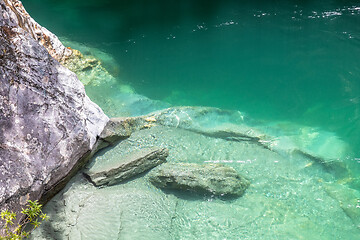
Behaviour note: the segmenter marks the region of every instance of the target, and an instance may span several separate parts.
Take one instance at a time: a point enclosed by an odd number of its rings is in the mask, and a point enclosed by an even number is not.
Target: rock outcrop
[[[242,196],[250,184],[249,181],[237,173],[233,168],[225,166],[221,164],[203,164],[203,165],[192,163],[167,163],[154,170],[149,177],[151,183],[160,188],[184,190],[201,193],[207,193],[218,196]]]
[[[7,26],[11,28],[16,27],[17,29],[27,33],[29,37],[39,42],[43,46],[44,46],[50,55],[54,58],[60,62],[65,60],[72,55],[72,49],[65,47],[56,36],[45,28],[39,25],[27,12],[20,1],[16,0],[1,0],[1,10],[5,15],[1,16],[2,19],[11,18],[12,24]]]
[[[64,67],[57,61],[67,56],[69,52],[58,40],[54,35],[37,24],[26,12],[19,1],[13,0],[0,0],[0,208],[14,211],[18,213],[25,205],[28,199],[45,201],[59,191],[83,163],[92,150],[97,139],[109,119],[100,108],[87,97],[83,86],[74,73]]]
[[[96,144],[94,152],[96,152],[110,145],[114,145],[119,142],[131,136],[132,133],[139,130],[152,127],[154,119],[153,118],[149,118],[145,116],[141,116],[137,117],[125,117],[111,118],[107,123],[100,135],[98,140]]]
[[[96,186],[107,185],[113,185],[120,182],[135,176],[148,170],[165,162],[169,152],[166,148],[158,148],[154,147],[152,148],[143,149],[134,152],[126,156],[118,158],[116,162],[111,162],[98,168],[94,167],[89,170],[85,174]]]

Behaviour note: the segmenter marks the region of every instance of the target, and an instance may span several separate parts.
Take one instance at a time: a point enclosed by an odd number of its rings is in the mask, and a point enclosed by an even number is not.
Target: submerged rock
[[[285,156],[288,155],[292,156],[301,155],[313,162],[309,166],[321,165],[325,171],[329,172],[339,179],[352,174],[349,168],[351,168],[346,160],[351,155],[350,146],[343,140],[334,133],[322,130],[318,128],[305,126],[287,122],[281,122],[277,123],[273,123],[268,126],[264,125],[262,128],[266,134],[270,136],[271,141],[269,147],[272,150]]]
[[[14,0],[0,1],[0,167],[0,210],[6,209],[19,213],[28,200],[36,200],[45,201],[59,191],[85,162],[93,148],[97,139],[108,120],[102,110],[87,97],[83,86],[74,73],[62,66],[54,57],[60,59],[66,55],[66,49],[55,36],[37,24],[26,12],[19,1]],[[16,221],[22,221],[21,216]]]
[[[181,128],[207,136],[211,137],[224,139],[230,141],[246,141],[261,145],[266,148],[268,148],[267,140],[267,136],[255,128],[251,126],[251,120],[246,117],[245,115],[238,111],[224,110],[218,108],[208,107],[182,106],[184,107],[173,107],[158,111],[149,114],[147,118],[153,118],[155,123],[161,125],[169,127]]]
[[[289,153],[294,150],[298,150],[317,158],[321,158],[323,162],[328,162],[341,161],[347,157],[348,157],[350,150],[350,146],[343,140],[334,133],[319,129],[319,128],[304,126],[292,123],[283,122],[281,123],[275,124],[268,126],[264,132],[269,135],[276,136],[278,137],[273,139],[271,148],[277,151],[286,151]]]
[[[155,169],[143,177],[135,178],[125,184],[119,184],[109,187],[99,188],[82,178],[73,179],[67,187],[47,204],[44,210],[51,218],[32,233],[34,240],[63,239],[152,239],[263,239],[271,239],[275,236],[290,236],[294,239],[311,238],[322,232],[321,239],[358,239],[359,233],[337,202],[325,193],[323,181],[333,181],[333,176],[319,167],[302,168],[309,161],[305,158],[282,156],[261,146],[244,141],[237,142],[214,138],[182,129],[160,126],[156,126],[133,132],[130,137],[124,140],[103,154],[96,156],[93,162],[99,163],[99,167],[111,159],[115,160],[127,152],[146,147],[157,146],[169,149],[168,162],[190,162],[201,164],[207,162],[222,163],[233,168],[239,173],[245,173],[251,180],[252,185],[242,197],[228,201],[208,194],[204,196],[181,191],[171,194],[160,190],[150,183],[148,177]]]
[[[45,205],[43,210],[50,216],[50,221],[45,222],[31,234],[30,239],[37,240],[47,240],[52,239],[60,240],[64,239],[75,240],[85,239],[108,240],[154,239],[161,240],[175,239],[170,236],[172,232],[171,224],[176,203],[172,200],[176,198],[165,198],[153,189],[139,185],[139,182],[147,182],[140,178],[125,184],[116,185],[109,188],[97,188],[84,179],[80,174],[73,178],[63,191],[52,199],[49,203]]]
[[[149,116],[154,118],[158,124],[165,126],[185,129],[194,131],[203,132],[214,131],[214,127],[215,128],[222,124],[227,124],[231,123],[239,125],[244,124],[245,116],[241,112],[237,111],[223,110],[218,108],[210,107],[183,106],[181,107],[173,107],[151,113],[150,112]],[[243,130],[248,131],[250,128],[242,129]]]
[[[337,184],[325,184],[325,190],[329,196],[339,202],[339,205],[356,226],[359,230],[360,228],[360,192],[354,189],[349,188],[343,185]]]
[[[151,174],[149,178],[152,184],[160,188],[172,189],[187,190],[195,192],[208,193],[219,196],[233,195],[238,196],[242,196],[250,184],[249,181],[237,173],[233,168],[225,166],[221,164],[206,164],[202,165],[193,163],[167,163],[154,170]]]
[[[143,149],[122,157],[115,162],[111,162],[98,168],[95,166],[85,173],[96,186],[105,185],[113,185],[127,179],[137,175],[165,162],[169,152],[166,148],[161,148],[153,148]]]
[[[285,156],[301,155],[307,158],[317,165],[321,165],[327,171],[339,178],[342,178],[350,174],[349,167],[344,160],[349,156],[349,147],[347,143],[342,140],[333,133],[321,130],[317,128],[309,127],[287,122],[283,122],[268,124],[252,120],[245,115],[238,111],[226,110],[210,107],[200,107],[184,106],[182,107],[173,107],[151,113],[147,116],[155,119],[154,124],[170,127],[184,129],[201,134],[205,136],[236,142],[247,142],[255,144]]]
[[[80,81],[86,86],[90,85],[93,86],[98,86],[102,84],[108,83],[115,84],[116,80],[103,66],[101,61],[95,57],[90,55],[84,55],[79,51],[74,49],[70,49],[73,53],[67,58],[63,59],[61,63],[66,67],[75,73],[76,73]]]

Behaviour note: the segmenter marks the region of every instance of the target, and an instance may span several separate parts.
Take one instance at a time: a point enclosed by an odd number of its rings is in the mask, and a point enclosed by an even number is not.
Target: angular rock
[[[103,130],[97,143],[96,147],[96,151],[97,151],[110,145],[112,145],[119,141],[123,140],[129,137],[135,131],[142,130],[140,129],[148,128],[152,126],[153,119],[144,117],[143,115],[139,117],[125,117],[111,118],[106,125]]]
[[[205,164],[203,165],[191,163],[167,163],[154,170],[151,174],[149,178],[152,184],[160,188],[186,190],[203,193],[208,193],[219,196],[225,196],[227,195],[242,196],[250,184],[249,181],[237,173],[233,168],[225,166],[221,164]]]
[[[100,136],[101,139],[111,144],[115,143],[117,141],[122,140],[128,138],[131,134],[133,132],[137,130],[139,130],[148,126],[150,126],[150,125],[146,123],[151,121],[147,120],[143,117],[121,117],[117,118],[111,118],[109,122],[108,122]]]
[[[65,54],[66,49],[54,38],[52,34],[44,35],[45,30],[33,21],[22,7],[21,2],[14,0],[0,1],[0,210],[6,209],[19,213],[28,199],[45,201],[59,191],[83,164],[92,150],[97,139],[108,120],[102,110],[87,97],[83,86],[77,78],[75,74],[64,67],[49,54],[61,58],[60,53]],[[47,49],[38,42],[47,43]],[[22,221],[21,216],[16,221]]]
[[[5,0],[1,1],[1,5],[7,7],[0,10],[6,12],[6,15],[2,18],[10,18],[13,24],[7,26],[14,27],[14,24],[20,31],[20,29],[25,32],[32,38],[37,41],[43,46],[44,46],[50,55],[54,58],[60,62],[68,58],[72,55],[72,51],[70,48],[66,48],[60,41],[57,36],[52,33],[45,28],[39,25],[27,12],[19,0]]]
[[[85,173],[96,186],[107,185],[113,185],[127,179],[137,175],[165,162],[168,155],[168,150],[164,148],[158,148],[154,147],[154,148],[143,149],[122,157],[116,162],[114,164],[113,162],[107,165],[103,165],[99,168],[93,168]]]

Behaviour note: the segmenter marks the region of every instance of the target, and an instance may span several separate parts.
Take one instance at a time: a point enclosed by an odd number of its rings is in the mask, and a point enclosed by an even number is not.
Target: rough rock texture
[[[89,85],[94,86],[98,86],[105,83],[110,83],[115,84],[116,80],[103,66],[102,62],[94,56],[90,55],[83,55],[79,50],[71,49],[72,53],[70,56],[62,59],[61,63],[70,70],[77,74],[79,79],[85,86]]]
[[[118,159],[118,161],[114,162],[97,169],[96,166],[91,169],[85,173],[91,180],[96,186],[105,185],[113,185],[122,181],[130,178],[148,170],[165,162],[169,152],[167,149],[163,148],[162,149],[154,147],[155,148],[142,149],[139,151],[134,152],[128,155]]]
[[[111,118],[105,127],[103,131],[100,136],[100,139],[109,143],[109,144],[113,144],[118,141],[121,140],[128,138],[133,132],[147,127],[150,127],[151,119],[150,120],[145,117],[139,116],[141,117],[127,117]]]
[[[28,199],[34,200],[36,199],[45,200],[61,189],[68,180],[84,162],[85,157],[90,153],[98,137],[108,120],[100,108],[88,99],[85,93],[84,88],[74,73],[62,66],[52,56],[60,58],[66,54],[66,50],[57,39],[45,29],[36,24],[27,14],[19,1],[0,0],[0,208],[19,212]],[[39,41],[48,48],[41,46]]]
[[[16,0],[1,0],[2,12],[6,11],[9,16],[0,16],[4,18],[10,17],[14,24],[15,23],[17,28],[20,28],[29,34],[29,36],[36,40],[47,49],[50,55],[58,61],[62,61],[68,58],[72,55],[72,51],[70,48],[66,48],[59,40],[56,36],[45,28],[39,25],[27,12],[20,1]],[[6,5],[6,8],[2,7]]]
[[[202,165],[193,163],[167,163],[154,170],[149,179],[156,186],[162,188],[173,189],[188,190],[196,192],[207,192],[211,194],[220,196],[231,195],[242,196],[250,184],[249,181],[237,173],[233,168],[225,166],[221,164],[206,164]]]
[[[145,116],[140,116],[138,117],[125,117],[111,118],[107,123],[100,135],[95,147],[94,152],[96,152],[110,145],[113,145],[131,136],[133,132],[153,126],[153,119]]]

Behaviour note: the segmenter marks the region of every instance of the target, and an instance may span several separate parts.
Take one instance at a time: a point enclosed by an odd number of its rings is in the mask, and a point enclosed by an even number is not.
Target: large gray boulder
[[[52,57],[60,62],[63,62],[72,57],[73,53],[72,49],[63,45],[60,41],[55,34],[52,33],[48,30],[37,23],[27,12],[19,0],[1,0],[0,2],[2,7],[1,11],[5,13],[5,15],[1,16],[1,19],[10,19],[12,25],[5,25],[10,22],[2,21],[3,25],[1,26],[7,26],[10,28],[15,27],[20,30],[25,32],[29,36],[33,39],[40,43],[40,45],[44,46],[48,52]]]
[[[11,0],[0,0],[0,206],[0,210],[7,209],[18,212],[25,206],[27,199],[45,201],[51,197],[62,188],[72,175],[83,165],[90,154],[97,139],[109,119],[100,108],[87,97],[83,86],[74,73],[64,67],[50,55],[60,59],[66,55],[66,49],[53,35],[33,21],[23,8],[19,1]]]
[[[249,181],[237,173],[235,169],[219,164],[209,164],[181,163],[167,163],[154,170],[149,177],[151,183],[158,187],[168,189],[186,190],[201,193],[208,193],[219,196],[242,196],[250,184]]]

